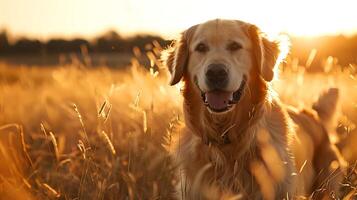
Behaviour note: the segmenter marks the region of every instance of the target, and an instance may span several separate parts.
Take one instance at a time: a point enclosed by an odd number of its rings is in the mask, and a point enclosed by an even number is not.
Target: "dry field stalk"
[[[172,166],[168,153],[172,139],[180,126],[182,126],[181,99],[179,87],[168,87],[166,74],[156,59],[159,50],[146,54],[150,59],[150,66],[144,67],[134,58],[130,67],[125,70],[116,70],[103,67],[92,69],[79,63],[53,68],[0,65],[0,199],[171,199],[175,182],[174,174],[175,166]],[[356,190],[356,180],[357,138],[355,127],[357,120],[357,82],[355,78],[356,70],[353,65],[342,70],[336,67],[329,67],[324,74],[306,74],[304,66],[298,66],[296,62],[287,62],[279,80],[275,81],[274,86],[285,103],[300,107],[309,107],[322,91],[332,86],[341,89],[339,124],[334,127],[338,131],[330,134],[350,164],[351,169],[347,175],[346,182],[343,186],[347,200],[354,197]]]

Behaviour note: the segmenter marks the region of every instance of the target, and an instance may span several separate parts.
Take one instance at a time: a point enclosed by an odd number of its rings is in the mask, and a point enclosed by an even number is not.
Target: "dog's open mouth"
[[[202,99],[204,103],[208,108],[211,111],[217,113],[225,112],[230,110],[234,105],[238,103],[241,98],[242,95],[245,87],[246,82],[246,78],[244,75],[240,86],[238,90],[234,92],[230,92],[219,90],[215,90],[201,93]]]

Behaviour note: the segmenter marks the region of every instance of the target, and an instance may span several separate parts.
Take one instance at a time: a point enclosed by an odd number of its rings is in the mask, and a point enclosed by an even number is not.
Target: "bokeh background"
[[[172,165],[168,152],[172,149],[172,139],[183,124],[181,105],[180,86],[168,87],[167,71],[159,60],[160,54],[183,30],[195,24],[217,18],[239,19],[255,24],[270,36],[284,34],[290,38],[290,53],[280,68],[279,78],[273,85],[283,102],[301,109],[309,109],[321,93],[331,87],[340,88],[340,98],[336,123],[329,133],[331,141],[337,146],[349,166],[345,182],[341,186],[345,199],[354,199],[356,194],[357,120],[357,67],[357,3],[352,0],[285,1],[281,0],[259,1],[233,1],[223,0],[214,2],[185,0],[177,1],[155,0],[105,0],[101,1],[83,0],[0,0],[0,199],[171,199],[174,192],[174,186],[177,181],[173,174],[177,166]]]

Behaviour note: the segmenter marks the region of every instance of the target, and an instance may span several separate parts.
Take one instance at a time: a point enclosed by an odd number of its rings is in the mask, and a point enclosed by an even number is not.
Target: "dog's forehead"
[[[225,41],[230,40],[238,40],[244,42],[244,41],[249,39],[246,33],[247,28],[248,24],[244,22],[235,20],[225,20],[215,19],[217,20],[212,20],[199,25],[198,26],[193,37],[193,41],[205,41],[209,43],[218,44]]]

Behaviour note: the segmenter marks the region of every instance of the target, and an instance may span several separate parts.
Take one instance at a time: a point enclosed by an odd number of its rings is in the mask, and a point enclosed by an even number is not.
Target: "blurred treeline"
[[[146,44],[148,44],[155,40],[164,46],[170,43],[166,41],[161,38],[162,37],[150,35],[136,35],[131,37],[125,38],[121,36],[115,31],[109,31],[104,34],[89,41],[85,39],[81,38],[68,39],[56,38],[50,39],[47,41],[41,41],[37,39],[31,39],[24,37],[19,38],[14,41],[10,42],[9,36],[5,30],[0,33],[0,55],[23,54],[47,54],[68,53],[72,53],[81,52],[81,48],[86,47],[88,52],[95,53],[126,52],[132,52],[133,47],[137,47],[143,50]]]
[[[82,53],[84,48],[92,57],[99,54],[132,55],[134,46],[143,51],[147,50],[147,45],[155,41],[163,47],[168,46],[172,41],[166,40],[158,36],[150,35],[136,35],[129,37],[123,37],[115,31],[109,31],[101,35],[90,40],[79,38],[70,39],[56,38],[50,39],[46,41],[41,41],[37,39],[31,39],[24,37],[14,40],[10,40],[11,37],[5,30],[0,33],[0,58],[13,57],[20,57],[26,55],[36,56],[37,55],[41,57],[77,53]],[[335,35],[337,36],[301,37],[290,37],[291,43],[290,58],[295,59],[301,65],[306,65],[306,62],[309,62],[309,57],[313,56],[312,62],[307,64],[311,66],[323,67],[327,62],[333,62],[334,65],[346,66],[357,63],[357,35],[351,36]]]

